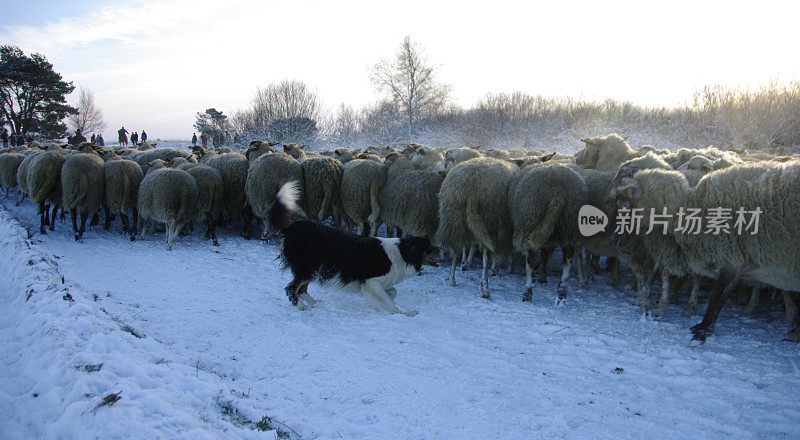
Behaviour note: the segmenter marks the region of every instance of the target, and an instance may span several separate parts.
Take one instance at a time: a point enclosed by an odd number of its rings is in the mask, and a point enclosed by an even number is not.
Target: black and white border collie
[[[417,315],[417,311],[403,312],[393,303],[397,291],[393,286],[419,273],[424,262],[437,252],[428,239],[420,237],[388,238],[364,237],[340,230],[314,219],[291,220],[297,208],[298,191],[296,182],[288,182],[282,186],[266,217],[272,230],[280,230],[283,236],[282,260],[285,268],[290,268],[294,278],[285,288],[289,301],[301,310],[305,310],[317,302],[307,293],[307,285],[315,280],[345,291],[358,292],[371,299],[380,307],[390,313],[403,313],[409,316]]]

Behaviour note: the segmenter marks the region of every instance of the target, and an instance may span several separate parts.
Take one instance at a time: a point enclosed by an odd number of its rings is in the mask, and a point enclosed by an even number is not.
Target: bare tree
[[[232,123],[235,131],[241,135],[268,138],[279,141],[288,141],[303,142],[310,141],[317,136],[319,129],[316,124],[324,117],[322,106],[315,92],[309,89],[307,85],[299,81],[287,80],[278,83],[271,83],[265,88],[258,88],[250,108],[236,112],[233,116]]]
[[[411,41],[410,37],[406,36],[397,52],[394,60],[383,60],[375,65],[372,73],[371,80],[378,89],[389,93],[392,101],[402,113],[406,121],[409,139],[414,135],[415,123],[420,119],[435,114],[444,108],[447,102],[449,93],[449,86],[438,83],[435,79],[434,68],[427,64],[427,60],[423,55],[417,45]]]
[[[100,132],[107,128],[103,115],[102,110],[96,106],[93,92],[80,86],[76,107],[78,111],[77,114],[73,114],[68,117],[68,123],[73,130],[80,129],[82,133],[88,134],[94,132]]]
[[[336,113],[328,124],[330,128],[330,136],[335,143],[344,146],[352,145],[356,142],[359,129],[359,120],[358,116],[352,107],[341,103]]]

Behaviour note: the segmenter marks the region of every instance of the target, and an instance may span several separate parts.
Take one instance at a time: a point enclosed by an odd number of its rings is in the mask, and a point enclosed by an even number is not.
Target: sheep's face
[[[585,148],[575,154],[575,163],[585,169],[596,169],[599,158],[599,142],[596,137],[590,139],[582,139],[581,141],[586,144]]]

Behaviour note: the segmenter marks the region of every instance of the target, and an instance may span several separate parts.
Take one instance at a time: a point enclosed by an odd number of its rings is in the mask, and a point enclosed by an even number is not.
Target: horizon
[[[690,104],[694,94],[707,86],[752,89],[771,83],[787,84],[800,79],[800,60],[793,56],[793,18],[800,8],[771,1],[756,6],[715,2],[698,5],[687,2],[643,6],[635,2],[511,6],[501,2],[488,9],[417,2],[399,9],[367,2],[351,2],[346,5],[306,2],[300,5],[238,0],[223,5],[215,2],[85,1],[66,5],[50,0],[33,5],[1,0],[7,17],[0,31],[2,42],[20,47],[27,54],[42,53],[65,80],[92,91],[109,127],[102,133],[109,142],[120,126],[139,132],[146,130],[150,139],[189,139],[196,114],[212,106],[228,114],[248,106],[258,87],[286,79],[302,81],[315,91],[329,113],[343,103],[358,110],[382,97],[369,80],[370,68],[381,60],[391,58],[407,34],[422,49],[430,65],[436,66],[437,80],[451,86],[451,103],[469,109],[490,93],[522,92],[534,96],[595,101],[611,99],[644,107],[680,107]],[[77,93],[67,98],[73,105]]]

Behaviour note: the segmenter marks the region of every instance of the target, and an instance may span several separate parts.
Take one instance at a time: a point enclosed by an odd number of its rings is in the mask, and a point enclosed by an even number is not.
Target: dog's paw
[[[410,317],[418,316],[419,312],[415,310],[410,310],[412,311],[403,312],[404,315]]]

